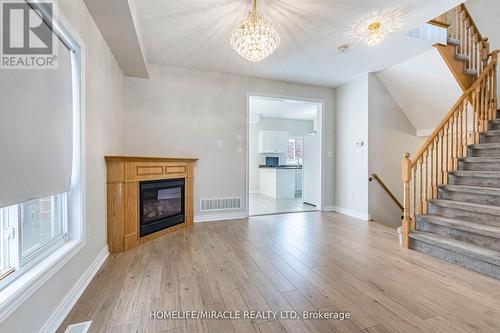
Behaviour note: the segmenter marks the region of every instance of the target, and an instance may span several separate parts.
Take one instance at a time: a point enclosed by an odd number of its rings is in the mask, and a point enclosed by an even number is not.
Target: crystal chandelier
[[[280,39],[277,30],[271,21],[264,16],[261,10],[257,9],[256,0],[253,0],[253,4],[247,18],[240,23],[233,33],[231,39],[231,44],[234,50],[242,57],[252,62],[259,62],[274,53],[280,44]]]

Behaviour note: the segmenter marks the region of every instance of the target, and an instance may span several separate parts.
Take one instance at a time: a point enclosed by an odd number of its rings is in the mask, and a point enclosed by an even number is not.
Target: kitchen
[[[309,102],[259,97],[251,96],[249,107],[249,215],[260,215],[318,210],[320,196],[320,137],[317,127],[318,110],[321,105]]]

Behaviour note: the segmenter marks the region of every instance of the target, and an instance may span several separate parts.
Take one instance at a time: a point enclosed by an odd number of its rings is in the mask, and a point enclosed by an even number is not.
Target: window
[[[8,238],[9,238],[7,222],[5,215],[6,212],[2,209],[0,212],[0,279],[6,276],[11,273],[14,269],[10,266],[9,255]]]
[[[48,197],[30,201],[20,204],[0,209],[0,224],[2,227],[1,233],[2,245],[1,268],[4,277],[15,271],[19,271],[26,267],[34,264],[42,259],[55,248],[64,243],[67,229],[66,198],[66,193],[63,193]]]
[[[22,263],[28,261],[30,257],[64,237],[65,231],[67,227],[66,205],[65,194],[61,194],[53,196],[27,202],[19,205],[20,214],[18,214],[19,228],[19,245]]]
[[[300,165],[302,164],[303,154],[303,138],[290,138],[289,140],[288,147],[287,160],[287,164],[293,164]]]
[[[10,88],[0,92],[3,108],[0,114],[0,122],[3,126],[0,132],[0,156],[11,163],[0,163],[0,310],[9,305],[23,292],[32,293],[37,290],[30,287],[39,275],[45,274],[70,252],[75,253],[83,247],[84,231],[81,174],[82,157],[81,148],[81,50],[79,45],[57,18],[51,19],[52,8],[45,4],[29,2],[29,6],[42,18],[46,29],[50,29],[56,42],[58,67],[48,70],[5,70],[0,77],[0,86]]]

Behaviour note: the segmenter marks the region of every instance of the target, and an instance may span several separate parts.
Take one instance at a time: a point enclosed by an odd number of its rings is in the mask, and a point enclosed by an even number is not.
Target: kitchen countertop
[[[280,169],[302,169],[302,166],[300,165],[285,165],[275,166],[259,165],[259,168],[263,168]]]

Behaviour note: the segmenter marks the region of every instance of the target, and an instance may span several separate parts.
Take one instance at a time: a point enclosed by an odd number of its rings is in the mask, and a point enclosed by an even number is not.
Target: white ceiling
[[[315,120],[317,115],[318,105],[317,103],[290,100],[259,97],[251,96],[249,100],[249,110],[251,114],[257,114],[266,117],[290,119],[303,120]]]
[[[243,59],[234,52],[229,43],[232,31],[248,10],[251,0],[141,0],[135,2],[138,22],[149,63],[172,65],[213,71],[333,87],[345,82],[362,73],[382,70],[419,54],[429,48],[428,43],[402,35],[407,32],[446,11],[462,1],[456,0],[259,0],[258,5],[275,24],[281,37],[281,45],[275,54],[260,63],[254,64]],[[390,8],[398,8],[407,14],[408,18],[400,34],[392,36],[381,45],[374,47],[370,47],[360,44],[354,44],[346,54],[338,54],[337,47],[345,43],[351,43],[346,34],[356,20],[368,14]]]

